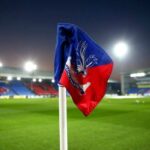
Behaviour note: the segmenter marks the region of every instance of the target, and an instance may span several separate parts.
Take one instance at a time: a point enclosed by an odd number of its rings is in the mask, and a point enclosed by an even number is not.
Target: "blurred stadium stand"
[[[121,83],[123,85],[122,88],[123,86],[122,92],[123,90],[124,94],[129,94],[129,95],[133,94],[140,95],[150,96],[150,69],[139,69],[141,70],[137,70],[125,73],[122,74],[122,79],[123,79]]]
[[[0,95],[3,96],[5,95],[10,96],[22,95],[25,96],[57,96],[58,94],[58,89],[57,85],[53,83],[53,76],[50,72],[46,71],[39,71],[37,70],[31,73],[29,73],[22,69],[9,67],[2,67],[4,68],[0,68]],[[119,94],[120,96],[120,83],[114,80],[109,80],[108,88],[107,93],[112,94]],[[69,97],[68,91],[67,94]],[[34,78],[34,82],[33,80]]]
[[[0,68],[0,95],[3,96],[13,96],[17,95],[28,96],[35,96],[37,95],[42,96],[40,95],[49,96],[56,96],[58,95],[58,91],[56,87],[52,81],[53,79],[53,77],[51,73],[46,71],[37,71],[37,70],[31,73],[29,73],[25,71],[22,69],[17,68],[3,67],[4,68]],[[33,79],[36,79],[34,82]]]
[[[16,94],[15,91],[14,91],[10,88],[9,83],[5,82],[7,83],[4,82],[0,82],[0,90],[1,88],[0,92],[0,96],[1,95],[5,96],[4,95],[12,96]]]
[[[34,96],[35,94],[29,89],[20,81],[11,81],[9,84],[10,88],[14,91],[16,95],[23,95],[30,96]]]

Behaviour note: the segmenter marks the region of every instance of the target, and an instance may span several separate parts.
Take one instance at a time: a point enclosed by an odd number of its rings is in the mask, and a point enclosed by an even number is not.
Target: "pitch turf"
[[[89,117],[85,117],[78,111],[70,99],[68,102],[68,128],[69,150],[150,150],[150,98],[146,98],[144,99],[137,99],[141,102],[137,104],[134,99],[128,99],[114,100],[104,99],[99,105],[96,109]],[[0,100],[0,150],[59,150],[59,143],[58,110],[58,103],[57,98],[49,99],[32,99],[22,100],[24,99],[16,100]]]

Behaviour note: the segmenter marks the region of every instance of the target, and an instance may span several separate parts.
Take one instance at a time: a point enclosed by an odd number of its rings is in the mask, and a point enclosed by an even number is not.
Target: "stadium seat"
[[[24,95],[28,96],[35,95],[32,91],[25,86],[21,81],[12,81],[10,84],[12,90],[18,95]]]

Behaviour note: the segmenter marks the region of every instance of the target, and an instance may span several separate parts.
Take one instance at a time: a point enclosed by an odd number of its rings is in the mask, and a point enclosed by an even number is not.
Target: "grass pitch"
[[[111,99],[104,99],[95,110],[89,117],[84,117],[79,110],[77,110],[75,106],[70,99],[68,102],[68,138],[69,150],[150,150],[150,98],[146,98],[144,99],[124,99],[119,100]],[[57,98],[52,98],[50,99],[28,99],[12,100],[14,99],[6,100],[0,100],[0,150],[59,150],[59,140],[58,103]]]

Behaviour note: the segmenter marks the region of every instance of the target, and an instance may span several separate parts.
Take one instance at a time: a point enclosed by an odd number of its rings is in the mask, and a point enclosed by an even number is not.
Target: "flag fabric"
[[[103,49],[99,46],[84,32],[77,26],[72,24],[66,23],[60,23],[57,27],[57,40],[55,53],[54,70],[54,74],[56,83],[64,86],[70,94],[74,102],[77,106],[82,112],[85,116],[89,115],[92,111],[102,99],[105,94],[107,87],[107,82],[111,74],[113,66],[113,61]]]

